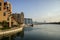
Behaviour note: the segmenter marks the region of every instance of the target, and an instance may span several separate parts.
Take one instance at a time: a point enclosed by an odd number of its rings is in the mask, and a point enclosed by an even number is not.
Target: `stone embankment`
[[[0,38],[4,36],[5,37],[6,36],[7,37],[11,35],[13,35],[17,33],[22,31],[24,27],[23,26],[25,25],[20,25],[20,27],[15,27],[10,29],[4,30],[0,30]]]

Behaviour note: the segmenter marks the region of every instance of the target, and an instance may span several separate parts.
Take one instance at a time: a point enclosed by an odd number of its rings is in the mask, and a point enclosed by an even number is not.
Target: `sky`
[[[12,5],[12,12],[15,13],[19,13],[23,11],[24,13],[25,18],[32,18],[34,20],[32,21],[44,22],[44,20],[47,22],[59,22],[60,20],[60,0],[9,0],[9,1]],[[6,1],[8,0],[3,0]]]

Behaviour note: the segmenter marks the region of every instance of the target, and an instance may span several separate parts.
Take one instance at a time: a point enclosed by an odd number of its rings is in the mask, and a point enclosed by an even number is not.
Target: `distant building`
[[[33,25],[33,22],[31,18],[24,18],[24,21],[25,25]]]
[[[14,18],[19,24],[23,24],[24,22],[24,13],[22,12],[20,13],[14,13],[13,12],[12,17],[14,17]]]

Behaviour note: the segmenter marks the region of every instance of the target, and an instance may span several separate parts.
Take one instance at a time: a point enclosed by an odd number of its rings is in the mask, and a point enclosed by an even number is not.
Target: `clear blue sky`
[[[60,19],[60,18],[57,17],[60,17],[60,0],[9,0],[9,1],[12,5],[12,12],[14,13],[18,12],[16,13],[21,13],[19,12],[23,11],[25,15],[25,17],[32,18],[33,18],[34,21],[45,21],[43,20],[50,21],[54,21],[54,18],[58,18],[59,20],[56,19],[55,21],[59,21]],[[5,1],[6,1],[7,0],[5,0]]]

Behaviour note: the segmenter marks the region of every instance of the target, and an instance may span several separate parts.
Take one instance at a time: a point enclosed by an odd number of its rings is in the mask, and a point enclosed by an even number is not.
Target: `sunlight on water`
[[[44,35],[52,37],[57,37],[55,38],[60,37],[60,25],[38,25],[38,28],[40,28],[39,31],[40,32]]]
[[[23,40],[60,40],[60,25],[50,24],[47,24],[43,25],[34,25],[34,27],[28,27],[24,28],[24,35]],[[18,40],[18,37],[17,38]]]
[[[30,31],[25,31],[25,34],[28,35],[35,35],[48,37],[55,38],[59,38],[60,36],[60,25],[54,25],[48,24],[46,25],[36,25],[32,28],[34,29]]]

